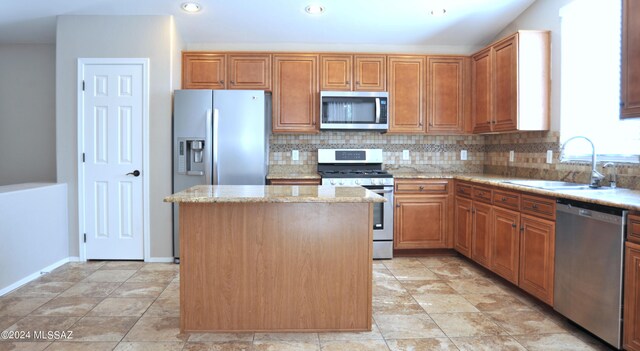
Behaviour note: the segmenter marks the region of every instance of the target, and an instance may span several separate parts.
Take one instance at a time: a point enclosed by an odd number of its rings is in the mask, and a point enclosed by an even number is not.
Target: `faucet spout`
[[[601,186],[600,183],[605,177],[604,175],[597,171],[596,166],[597,166],[596,157],[595,147],[593,143],[589,138],[582,136],[575,136],[566,140],[563,145],[561,151],[560,155],[560,159],[564,158],[563,157],[564,149],[569,142],[576,139],[583,139],[589,142],[591,146],[592,150],[591,171],[590,182],[589,186],[592,188],[598,188]]]

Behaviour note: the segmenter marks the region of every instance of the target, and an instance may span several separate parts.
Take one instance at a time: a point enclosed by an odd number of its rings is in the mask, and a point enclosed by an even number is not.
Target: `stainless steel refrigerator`
[[[265,95],[265,91],[243,90],[175,90],[174,95],[173,134],[173,193],[178,192],[195,185],[209,184],[216,185],[264,185],[268,163],[268,146],[270,130],[270,95]],[[179,258],[179,231],[178,204],[173,204],[173,253],[177,262]]]

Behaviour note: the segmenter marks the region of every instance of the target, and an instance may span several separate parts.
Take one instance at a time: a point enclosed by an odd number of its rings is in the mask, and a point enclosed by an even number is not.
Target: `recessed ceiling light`
[[[201,10],[201,6],[197,3],[193,2],[186,2],[181,5],[181,8],[185,11],[191,13],[195,13],[200,11]]]
[[[325,8],[321,5],[316,4],[312,4],[307,6],[306,5],[305,11],[310,14],[312,15],[316,15],[321,14],[325,11]]]
[[[444,8],[435,8],[430,11],[430,14],[433,16],[443,16],[446,14],[447,10]]]

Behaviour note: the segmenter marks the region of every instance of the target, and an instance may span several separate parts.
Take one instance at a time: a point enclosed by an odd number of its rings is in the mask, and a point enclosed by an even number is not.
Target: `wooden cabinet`
[[[389,112],[389,133],[398,133],[407,134],[418,133],[420,134],[425,132],[424,122],[425,118],[425,57],[421,56],[400,56],[394,55],[388,57]]]
[[[548,304],[553,305],[554,270],[555,250],[555,222],[525,214],[522,214],[521,221],[519,286],[524,290]]]
[[[386,83],[386,67],[385,63],[386,57],[383,55],[323,55],[320,57],[321,63],[320,65],[321,69],[320,90],[347,91],[385,91]]]
[[[321,179],[294,179],[285,178],[281,179],[269,179],[268,182],[269,185],[287,185],[291,186],[302,185],[321,185]]]
[[[394,249],[418,249],[451,248],[453,239],[450,234],[452,227],[453,202],[451,200],[450,181],[444,180],[401,179],[396,181],[394,199],[395,210],[394,215]]]
[[[318,133],[317,121],[318,107],[318,55],[273,55],[274,67],[274,82],[272,102],[273,106],[273,133]]]
[[[623,341],[624,349],[636,351],[640,350],[640,244],[627,241],[625,251],[624,296],[624,308]]]
[[[230,54],[227,56],[228,62],[228,71],[229,79],[227,87],[229,89],[265,90],[270,91],[272,87],[271,82],[272,75],[271,72],[272,67],[270,54]]]
[[[488,268],[491,268],[491,251],[492,213],[492,205],[481,203],[474,201],[472,213],[473,219],[472,242],[472,251],[471,258],[478,263]]]
[[[197,52],[182,52],[182,89],[224,89],[226,77],[226,55],[222,54],[218,54]]]
[[[473,133],[480,133],[522,131],[537,131],[549,129],[550,87],[550,35],[548,31],[520,31],[503,39],[480,51],[472,56],[472,105]]]
[[[427,75],[428,79],[427,94],[427,133],[436,134],[460,134],[465,132],[465,125],[468,124],[470,95],[468,89],[469,59],[465,57],[435,56],[428,56],[427,61]]]
[[[461,196],[457,196],[455,206],[455,217],[454,240],[454,249],[465,256],[471,257],[471,253],[473,226],[473,218],[472,213],[473,207],[472,200],[465,198]]]
[[[623,0],[622,40],[621,95],[621,118],[640,117],[640,2],[633,0]]]
[[[251,53],[247,54],[237,53],[230,54],[199,52],[183,52],[182,89],[242,89],[271,90],[271,54],[257,54]]]
[[[518,212],[494,206],[492,216],[492,220],[491,259],[491,270],[514,284],[518,284],[520,252],[520,213]]]

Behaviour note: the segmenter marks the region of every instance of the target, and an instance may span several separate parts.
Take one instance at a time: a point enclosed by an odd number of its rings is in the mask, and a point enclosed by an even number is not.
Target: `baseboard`
[[[146,260],[145,261],[145,262],[150,263],[171,263],[175,260],[174,259],[173,257],[151,257]]]
[[[38,278],[44,274],[49,273],[53,270],[69,262],[74,262],[78,260],[78,257],[67,257],[55,263],[43,268],[12,284],[4,288],[0,289],[0,297]]]

